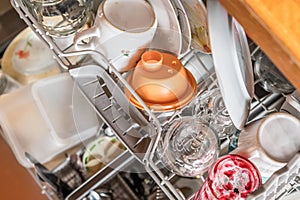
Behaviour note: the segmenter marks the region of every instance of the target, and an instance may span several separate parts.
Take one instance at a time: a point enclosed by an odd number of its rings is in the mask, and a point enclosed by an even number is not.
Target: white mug
[[[76,50],[86,50],[88,49],[95,50],[103,54],[114,66],[120,72],[126,71],[135,66],[141,55],[150,45],[157,28],[157,20],[152,6],[146,0],[104,0],[100,5],[92,27],[76,34],[74,41]],[[103,64],[99,56],[94,55],[93,58],[101,64]],[[82,44],[81,41],[88,39],[86,38],[91,38],[87,44]]]
[[[232,153],[238,154],[244,156],[256,165],[260,172],[264,182],[276,171],[285,166],[288,161],[300,150],[300,120],[292,115],[285,113],[278,112],[280,113],[274,113],[269,115],[263,119],[255,122],[246,127],[240,134],[238,143],[238,147]]]

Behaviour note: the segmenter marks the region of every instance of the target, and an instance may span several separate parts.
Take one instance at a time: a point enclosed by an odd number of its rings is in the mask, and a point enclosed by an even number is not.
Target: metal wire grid
[[[192,198],[190,197],[185,197],[181,191],[180,191],[172,185],[172,181],[176,176],[175,174],[164,169],[160,161],[156,159],[154,150],[160,137],[161,131],[161,126],[168,123],[167,119],[162,125],[160,119],[166,116],[155,116],[147,107],[144,103],[132,89],[124,79],[122,75],[118,73],[102,55],[95,51],[66,52],[58,47],[55,42],[40,26],[27,9],[21,0],[11,0],[12,4],[21,17],[31,29],[35,31],[40,39],[46,43],[52,51],[54,57],[64,69],[68,70],[77,66],[77,63],[73,63],[67,58],[74,56],[97,54],[103,57],[109,67],[109,72],[115,76],[124,85],[121,87],[127,87],[145,108],[149,122],[154,123],[156,127],[157,134],[151,145],[147,150],[147,156],[142,159],[146,170],[160,187],[162,191],[166,194],[169,199],[181,199]],[[251,105],[251,110],[248,122],[249,121],[262,117],[271,112],[277,112],[281,102],[283,102],[286,95],[269,93],[261,97],[262,96],[254,95],[254,100]],[[284,177],[291,181],[280,195],[281,196],[294,190],[299,190],[298,186],[299,178],[295,172],[293,177]],[[101,177],[105,181],[118,172],[115,170],[109,173],[104,173],[108,168],[113,166],[113,164],[109,164],[106,168],[97,173],[94,177],[98,177],[97,180]],[[113,162],[116,166],[116,163],[120,164],[118,161],[128,162],[133,159],[127,150],[126,152]],[[228,150],[228,146],[232,140],[232,138],[237,136],[233,136],[224,139],[222,142],[221,147],[225,152]],[[200,66],[204,67],[205,71],[208,72],[208,78],[211,73],[205,66],[194,50],[191,50],[192,57],[196,56]],[[172,116],[168,116],[168,120],[179,116],[184,109],[181,109],[171,114]],[[205,175],[198,178],[200,183],[205,179]],[[256,48],[251,51],[252,57],[258,49]],[[96,184],[99,186],[103,181],[101,181]],[[254,83],[257,85],[259,81],[258,80]],[[103,176],[98,176],[101,172]],[[92,184],[84,184],[88,186]],[[97,83],[100,80],[96,79]],[[250,50],[252,45],[250,44]],[[120,167],[116,168],[120,170]],[[295,170],[297,170],[296,166]],[[292,178],[296,177],[296,179]]]

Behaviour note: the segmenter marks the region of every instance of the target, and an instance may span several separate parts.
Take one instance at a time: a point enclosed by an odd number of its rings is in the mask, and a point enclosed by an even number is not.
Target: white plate
[[[216,74],[223,98],[226,107],[236,128],[243,129],[249,113],[250,103],[254,93],[254,85],[252,65],[246,35],[242,28],[227,12],[217,0],[211,0],[207,2],[209,34]]]
[[[57,74],[61,72],[60,68],[58,64],[53,57],[51,51],[45,43],[39,39],[35,33],[28,27],[15,37],[6,50],[3,56],[2,63],[2,67],[3,71],[18,81],[23,84],[27,84],[36,80],[52,75]]]
[[[153,7],[156,16],[158,20],[158,26],[152,42],[150,47],[154,49],[156,49],[166,51],[173,53],[178,56],[180,54],[182,47],[181,32],[179,22],[177,19],[177,16],[175,11],[170,1],[171,0],[165,0],[161,1],[155,0],[149,0],[149,1]]]
[[[196,0],[186,0],[182,2],[182,3],[186,11],[187,15],[190,25],[191,36],[192,38],[191,44],[193,48],[198,50],[202,52],[203,53],[209,54],[211,53],[211,49],[209,41],[208,29],[207,20],[207,11],[205,6],[202,1]]]

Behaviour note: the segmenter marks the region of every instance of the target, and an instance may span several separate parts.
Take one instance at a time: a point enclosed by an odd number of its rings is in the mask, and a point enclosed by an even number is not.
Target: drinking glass
[[[160,141],[158,153],[161,160],[168,169],[177,174],[182,176],[189,177],[195,177],[204,174],[215,161],[219,154],[219,142],[216,134],[214,130],[210,128],[209,124],[206,123],[199,119],[188,116],[182,116],[184,117],[177,118],[170,122],[169,126],[164,127],[162,136],[162,140]]]
[[[226,108],[219,88],[215,86],[215,88],[208,89],[198,96],[194,104],[194,111],[193,115],[197,117],[198,118],[200,118],[209,124],[216,131],[219,138],[220,139],[222,139],[226,137],[231,135],[237,131],[236,127],[234,125]]]
[[[295,90],[293,86],[284,76],[266,55],[262,52],[261,51],[258,55],[254,65],[254,73],[259,82],[263,89],[267,91],[267,92],[282,93],[290,93]]]
[[[46,31],[52,36],[66,36],[74,33],[85,25],[90,15],[93,5],[93,0],[27,0],[25,2],[32,15],[36,18],[37,21],[43,28]]]

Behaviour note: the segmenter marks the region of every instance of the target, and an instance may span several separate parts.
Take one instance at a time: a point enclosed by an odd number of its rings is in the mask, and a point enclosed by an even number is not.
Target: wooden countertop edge
[[[252,7],[243,0],[219,0],[226,10],[242,25],[245,30],[247,34],[255,43],[259,45],[264,52],[265,52],[278,68],[289,80],[299,91],[300,89],[300,62],[297,58],[287,47],[284,42],[280,40],[280,39],[276,33],[270,31],[266,22],[262,20],[258,13],[256,13]]]

